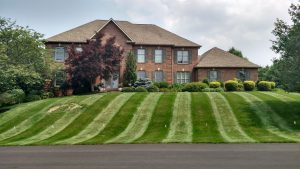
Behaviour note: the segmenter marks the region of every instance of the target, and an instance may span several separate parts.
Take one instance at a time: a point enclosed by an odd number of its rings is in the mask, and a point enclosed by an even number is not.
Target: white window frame
[[[137,49],[137,63],[145,63],[146,59],[146,53],[145,55],[146,51],[145,49]]]
[[[137,71],[137,79],[146,79],[147,78],[146,75],[146,71],[142,70],[138,70],[140,71]],[[140,73],[144,72],[142,73],[144,73],[144,78],[142,78],[140,77]]]
[[[164,79],[163,75],[164,77],[163,72],[162,70],[158,70],[154,72],[154,81],[157,82],[162,82]],[[157,80],[158,74],[156,73],[161,73],[161,79],[158,80],[158,78]]]
[[[63,71],[57,71],[55,74],[54,82],[54,86],[57,87],[59,87],[64,83],[65,79],[65,72]],[[57,78],[58,74],[61,74],[62,76],[60,80],[62,80],[62,81],[59,85],[57,82]]]
[[[189,83],[191,81],[190,72],[186,71],[179,71],[181,72],[176,72],[176,82],[179,83]]]
[[[189,52],[185,50],[181,50],[177,51],[177,64],[189,64]]]
[[[54,57],[55,61],[60,62],[64,62],[65,60],[65,51],[64,47],[56,47],[55,50],[55,56]],[[63,59],[58,59],[59,57],[63,57]],[[60,50],[62,51],[57,51]]]
[[[218,71],[216,70],[210,70],[209,73],[209,81],[214,81],[218,80]],[[212,73],[217,73],[215,75],[217,76],[215,78],[211,78]]]
[[[163,50],[161,49],[155,49],[154,52],[154,62],[157,63],[162,63],[163,61]],[[160,57],[160,59],[157,58]]]

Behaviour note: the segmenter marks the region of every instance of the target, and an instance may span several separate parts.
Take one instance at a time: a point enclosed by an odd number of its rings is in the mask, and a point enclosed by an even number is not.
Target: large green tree
[[[278,19],[276,21],[274,30],[271,32],[275,35],[276,39],[272,41],[273,45],[272,46],[273,51],[280,54],[280,58],[274,60],[274,64],[276,64],[278,71],[278,77],[281,81],[286,87],[290,91],[300,91],[300,33],[300,4],[291,4],[290,8],[289,8],[288,12],[291,18],[291,24],[288,24],[282,20]]]
[[[132,50],[130,53],[129,51],[126,61],[126,65],[124,73],[124,86],[129,86],[133,84],[134,84],[137,79],[136,70],[137,66],[136,68],[136,58],[133,53]]]
[[[244,58],[244,57],[241,51],[233,47],[232,47],[227,51],[230,53],[239,57]]]

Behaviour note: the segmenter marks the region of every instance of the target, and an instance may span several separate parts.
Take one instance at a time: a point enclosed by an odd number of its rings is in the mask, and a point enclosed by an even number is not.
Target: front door
[[[118,88],[119,80],[119,74],[120,73],[116,72],[114,73],[113,73],[111,77],[107,81],[106,80],[104,84],[105,88],[110,89],[116,89]]]

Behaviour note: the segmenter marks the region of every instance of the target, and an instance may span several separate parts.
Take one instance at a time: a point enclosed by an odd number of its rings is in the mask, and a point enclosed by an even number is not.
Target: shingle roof
[[[171,45],[183,47],[185,46],[194,47],[200,47],[200,45],[179,36],[160,27],[152,24],[134,24],[127,21],[117,21],[112,19],[110,20],[96,20],[85,24],[67,31],[56,35],[45,40],[48,42],[86,42],[86,40],[92,38],[96,31],[101,30],[105,25],[111,21],[115,23],[135,44],[152,45]]]
[[[259,68],[260,66],[249,61],[247,59],[241,58],[223,50],[216,47],[214,47],[206,52],[200,57],[200,61],[199,62],[195,67],[204,68],[226,67],[230,68]]]

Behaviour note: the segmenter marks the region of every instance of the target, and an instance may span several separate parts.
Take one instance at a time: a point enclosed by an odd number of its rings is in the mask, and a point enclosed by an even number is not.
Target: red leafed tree
[[[82,45],[82,51],[77,51],[75,45],[73,44],[68,48],[68,52],[69,56],[65,62],[66,68],[65,70],[68,75],[68,81],[75,90],[79,89],[82,91],[94,91],[95,82],[97,77],[101,77],[99,78],[102,79],[108,80],[111,76],[113,72],[119,70],[120,63],[122,60],[122,55],[123,51],[120,46],[115,45],[115,37],[108,38],[103,44],[102,39],[104,35],[100,33],[96,33],[95,38],[91,40],[87,41],[87,44]]]

